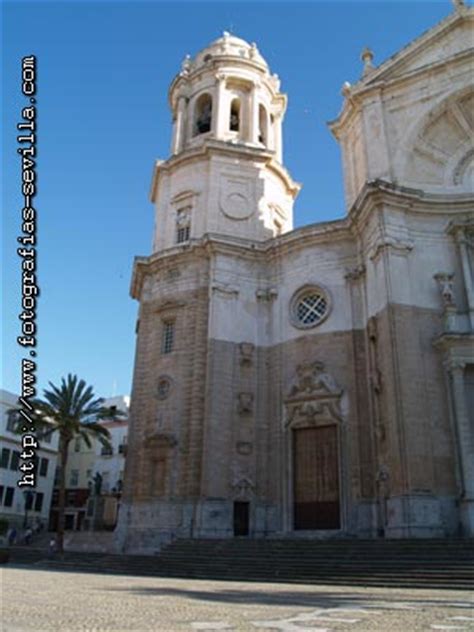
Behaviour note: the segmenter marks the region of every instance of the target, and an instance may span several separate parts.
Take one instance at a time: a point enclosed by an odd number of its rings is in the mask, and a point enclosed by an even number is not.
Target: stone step
[[[462,578],[428,577],[424,576],[416,577],[394,577],[389,575],[377,577],[369,576],[365,577],[358,574],[344,576],[314,575],[309,576],[296,574],[288,576],[281,574],[270,574],[266,572],[239,573],[232,570],[219,572],[199,569],[189,570],[184,572],[174,568],[170,569],[143,569],[135,573],[128,569],[106,569],[89,565],[79,568],[74,563],[68,564],[45,563],[38,566],[38,568],[80,572],[133,575],[142,576],[169,577],[193,579],[207,579],[218,580],[271,582],[276,581],[287,583],[353,585],[402,587],[409,588],[428,588],[472,590],[473,586],[471,580]]]
[[[276,581],[294,583],[382,586],[414,588],[455,588],[472,590],[474,574],[473,542],[464,540],[435,542],[427,541],[356,541],[344,540],[327,542],[315,541],[263,541],[243,540],[178,540],[168,546],[159,555],[141,556],[66,551],[61,558],[48,559],[46,551],[30,548],[11,548],[11,563],[25,566],[33,565],[37,568],[148,576],[255,581]]]

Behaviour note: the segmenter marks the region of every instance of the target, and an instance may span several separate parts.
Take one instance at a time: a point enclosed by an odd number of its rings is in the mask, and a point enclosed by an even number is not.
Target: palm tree
[[[59,552],[63,553],[65,518],[66,472],[69,445],[74,439],[81,437],[87,446],[91,448],[93,439],[98,439],[104,447],[110,447],[110,433],[106,428],[99,424],[98,420],[106,418],[113,418],[123,414],[114,408],[104,407],[104,398],[96,398],[92,386],[87,386],[84,380],[79,380],[77,376],[68,374],[67,379],[63,378],[59,387],[49,382],[50,390],[44,390],[44,399],[34,400],[35,422],[43,431],[43,436],[48,436],[55,432],[59,433],[58,510],[57,535],[57,548]]]

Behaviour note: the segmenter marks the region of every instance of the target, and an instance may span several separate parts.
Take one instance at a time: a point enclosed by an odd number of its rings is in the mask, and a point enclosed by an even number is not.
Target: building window
[[[19,413],[16,411],[9,411],[7,414],[7,423],[6,427],[7,431],[11,432],[12,433],[16,433],[17,431],[17,427],[19,423]]]
[[[18,470],[20,458],[20,452],[18,451],[12,451],[11,459],[10,464],[10,470],[14,470],[14,471]]]
[[[8,469],[10,458],[10,450],[6,448],[3,448],[1,452],[0,463],[0,467],[6,469]]]
[[[234,98],[231,103],[230,115],[229,126],[230,131],[238,132],[240,129],[240,101],[238,98]]]
[[[208,132],[211,130],[212,114],[212,99],[210,95],[206,93],[201,95],[197,100],[195,107],[194,128],[194,136]]]
[[[25,509],[26,511],[30,511],[32,509],[33,505],[33,501],[35,494],[35,493],[31,491],[27,491],[24,496],[25,502]]]
[[[305,287],[298,291],[294,296],[290,305],[290,315],[292,323],[299,328],[310,328],[319,325],[329,315],[330,309],[330,300],[329,293],[319,287]]]
[[[0,505],[1,505],[3,500],[4,490],[5,489],[3,485],[0,485]]]
[[[43,443],[51,443],[52,437],[52,431],[47,429],[43,430],[38,433],[38,439]]]
[[[44,494],[39,492],[36,493],[34,508],[35,511],[41,512],[43,504],[43,500]]]
[[[102,474],[102,491],[106,493],[110,492],[110,472],[108,471],[103,471]]]
[[[190,213],[191,207],[188,207],[177,210],[176,229],[176,240],[177,244],[182,243],[189,241],[190,237]]]
[[[47,477],[48,467],[49,462],[47,458],[41,458],[40,465],[40,470],[39,472],[40,476]]]
[[[161,348],[162,354],[168,354],[173,351],[174,343],[174,328],[175,326],[173,321],[163,322],[162,339],[162,343]]]
[[[101,456],[112,456],[113,454],[113,450],[112,446],[103,446],[101,449]]]
[[[74,451],[76,452],[80,452],[81,448],[81,438],[79,437],[78,436],[75,440],[74,447]]]
[[[282,233],[282,224],[279,222],[275,220],[274,222],[275,234],[276,236],[280,236]]]
[[[4,506],[7,507],[11,507],[13,503],[14,495],[14,491],[15,491],[13,487],[7,487],[6,490],[4,502]]]
[[[70,486],[72,486],[73,487],[78,485],[79,481],[79,470],[75,469],[72,469],[70,473]]]
[[[178,226],[177,231],[177,243],[181,243],[189,241],[190,235],[190,227],[191,226],[188,225],[184,226]]]

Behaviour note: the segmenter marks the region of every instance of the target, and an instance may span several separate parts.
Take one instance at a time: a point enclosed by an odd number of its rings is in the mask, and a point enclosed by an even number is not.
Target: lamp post
[[[30,490],[26,490],[23,492],[24,498],[24,515],[23,528],[25,529],[27,528],[28,520],[28,505],[32,499],[33,492],[29,491]]]

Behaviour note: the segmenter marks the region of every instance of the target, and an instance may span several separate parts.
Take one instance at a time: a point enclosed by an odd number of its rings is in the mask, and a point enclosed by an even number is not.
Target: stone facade
[[[156,165],[151,194],[157,212],[153,255],[136,258],[131,292],[140,304],[124,499],[116,541],[123,551],[153,551],[175,537],[437,537],[474,534],[474,441],[471,393],[474,369],[473,214],[472,177],[474,163],[470,42],[474,13],[459,1],[450,16],[375,69],[370,50],[363,51],[364,71],[359,83],[343,86],[343,111],[329,126],[342,147],[347,207],[346,218],[292,230],[292,206],[299,189],[282,164],[281,125],[287,100],[255,45],[226,34],[192,59],[186,58],[169,94],[174,120],[171,158]]]

